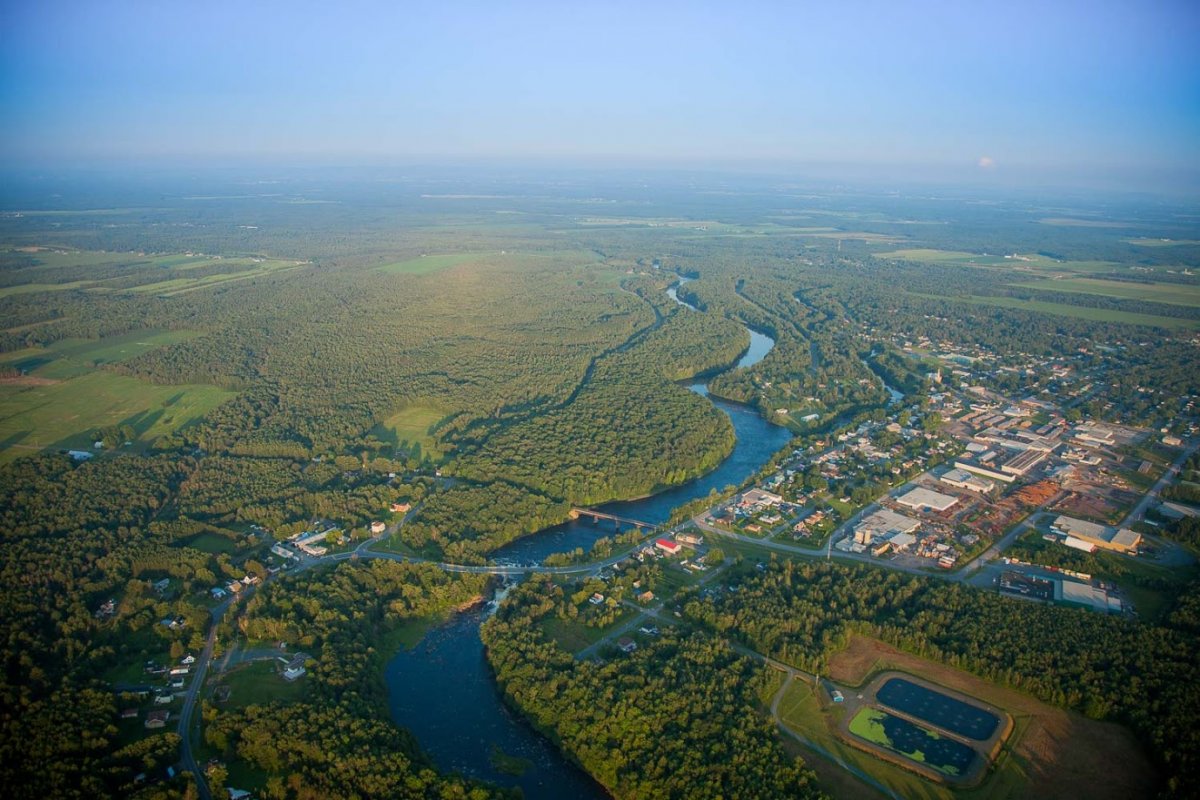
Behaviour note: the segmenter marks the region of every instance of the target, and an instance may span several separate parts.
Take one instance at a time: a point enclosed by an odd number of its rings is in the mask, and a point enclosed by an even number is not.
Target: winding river
[[[411,730],[439,768],[506,786],[519,786],[530,800],[557,798],[605,798],[606,792],[504,704],[485,661],[479,628],[496,601],[461,614],[429,632],[414,648],[400,651],[385,668],[391,714],[396,723]],[[748,407],[710,397],[710,401],[729,416],[737,438],[732,453],[711,473],[647,498],[606,504],[600,509],[613,514],[652,523],[666,522],[675,507],[746,479],[755,472],[792,438],[787,429],[769,423]],[[587,551],[596,539],[613,533],[612,527],[578,520],[553,527],[510,544],[495,554],[497,562],[540,563],[547,555],[580,547]],[[743,368],[761,361],[774,345],[773,339],[750,329],[751,345],[733,368]],[[519,776],[503,773],[492,761],[496,751],[527,761],[529,767]],[[708,398],[707,384],[695,383],[687,388]],[[702,314],[677,296],[675,286],[667,291],[674,301]]]

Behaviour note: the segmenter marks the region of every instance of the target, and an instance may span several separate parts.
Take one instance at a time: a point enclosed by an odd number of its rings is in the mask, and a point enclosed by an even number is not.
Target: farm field
[[[1097,295],[1125,299],[1133,299],[1195,307],[1200,307],[1200,285],[1169,283],[1140,283],[1089,278],[1073,278],[1069,279],[1054,279],[1016,284],[1025,287],[1045,290]]]
[[[788,726],[874,778],[899,796],[919,800],[1023,798],[1033,793],[1042,798],[1069,800],[1086,791],[1089,797],[1118,799],[1154,795],[1158,789],[1155,773],[1132,734],[1121,726],[1090,720],[1078,714],[1054,708],[1017,691],[995,685],[963,671],[913,656],[871,638],[853,635],[846,649],[830,657],[829,678],[844,685],[861,686],[870,676],[887,669],[900,669],[1007,711],[1014,717],[1014,729],[983,784],[971,789],[953,789],[922,778],[898,766],[873,757],[841,741],[833,732],[845,710],[821,700],[810,685],[792,684],[780,705],[780,716]],[[871,790],[858,781],[862,796],[872,796]],[[808,762],[817,763],[818,757],[801,751]]]
[[[1050,302],[1025,300],[1011,297],[974,295],[961,297],[950,297],[942,295],[914,293],[918,296],[936,299],[1015,309],[1091,320],[1176,329],[1193,329],[1200,328],[1200,320],[1195,320],[1063,304]]]
[[[0,462],[8,462],[20,455],[47,448],[90,448],[92,432],[101,427],[128,424],[133,427],[139,443],[149,443],[198,419],[233,396],[233,392],[206,385],[169,386],[146,383],[133,378],[101,371],[96,371],[64,381],[32,386],[0,384]]]

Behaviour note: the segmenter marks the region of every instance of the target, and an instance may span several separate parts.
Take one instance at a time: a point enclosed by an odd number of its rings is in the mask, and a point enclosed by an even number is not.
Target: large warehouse
[[[985,478],[972,474],[962,469],[956,468],[950,470],[941,476],[940,480],[948,485],[977,492],[984,493],[990,492],[995,486],[994,482]]]
[[[878,540],[885,540],[896,534],[909,534],[916,530],[920,527],[920,521],[897,513],[885,508],[881,509],[866,517],[855,526],[854,539],[858,544],[869,545]]]
[[[1119,529],[1061,515],[1052,522],[1052,530],[1064,536],[1071,537],[1107,550],[1131,554],[1135,553],[1141,541],[1141,535],[1127,528]]]
[[[929,490],[918,486],[896,500],[897,503],[916,510],[927,510],[931,509],[940,512],[944,512],[959,502],[957,497]]]

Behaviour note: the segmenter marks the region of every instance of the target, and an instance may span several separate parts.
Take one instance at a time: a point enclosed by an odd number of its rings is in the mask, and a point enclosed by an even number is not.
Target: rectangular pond
[[[998,715],[987,710],[902,678],[891,678],[877,691],[876,698],[879,703],[947,731],[978,741],[986,741],[994,734],[1000,722]]]
[[[940,735],[904,719],[875,708],[865,707],[859,710],[849,724],[849,732],[864,740],[952,778],[958,778],[966,775],[977,755],[975,751],[963,743]]]

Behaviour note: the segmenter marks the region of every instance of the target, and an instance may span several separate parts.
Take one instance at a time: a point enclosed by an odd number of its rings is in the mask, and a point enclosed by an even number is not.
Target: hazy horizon
[[[910,180],[1000,186],[1060,185],[1196,193],[1200,182],[1200,10],[1186,2],[908,4],[856,3],[837,8],[794,8],[764,2],[734,9],[720,4],[549,4],[346,5],[213,3],[195,7],[147,2],[49,3],[5,7],[0,95],[5,121],[1,160],[10,167],[160,165],[518,163],[599,168],[774,171],[834,180]]]

